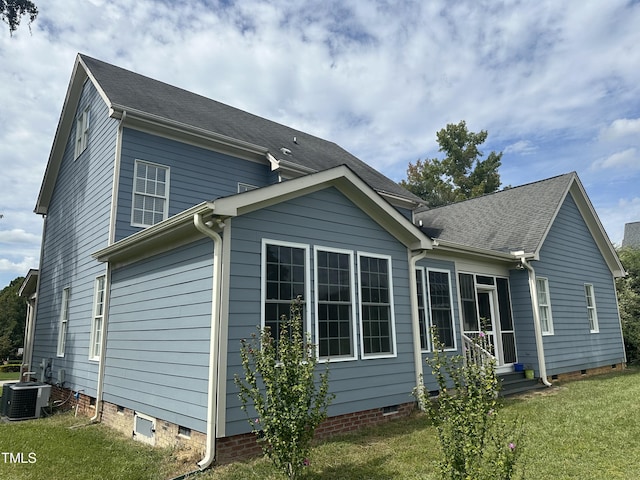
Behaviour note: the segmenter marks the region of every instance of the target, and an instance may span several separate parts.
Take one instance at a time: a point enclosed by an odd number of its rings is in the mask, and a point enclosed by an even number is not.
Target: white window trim
[[[427,349],[421,349],[421,352],[426,353],[430,353],[432,348],[431,337],[430,333],[431,329],[431,318],[429,306],[429,302],[428,287],[426,273],[426,267],[418,266],[416,268],[416,273],[420,274],[423,288],[422,297],[423,295],[423,303],[425,312],[426,332]],[[418,289],[416,284],[416,291],[419,295]],[[419,306],[418,311],[419,313]]]
[[[165,200],[164,204],[163,219],[161,220],[166,220],[168,217],[170,193],[170,175],[171,171],[169,166],[135,158],[132,188],[131,213],[131,226],[145,228],[151,226],[147,224],[139,222],[135,222],[134,217],[134,208],[136,195],[140,195],[148,197],[161,198]],[[165,194],[164,196],[152,195],[145,193],[136,192],[136,183],[138,168],[140,164],[143,164],[166,170]]]
[[[101,352],[103,335],[104,335],[104,325],[105,313],[107,302],[108,287],[107,282],[106,275],[99,275],[94,282],[94,290],[92,314],[91,325],[91,330],[89,352],[89,360],[95,361],[99,361]],[[102,301],[102,315],[97,315],[98,299],[98,286],[101,278],[104,282],[103,287],[104,291]],[[97,320],[100,319],[100,328],[96,329]],[[96,340],[100,340],[100,346],[96,349]]]
[[[593,284],[587,283],[584,284],[585,290],[585,297],[587,309],[589,325],[590,329],[590,333],[599,333],[599,325],[597,313],[597,308],[595,294],[595,290]],[[591,318],[589,314],[590,310],[593,312],[593,327],[591,324]],[[589,298],[591,298],[592,306],[589,305]]]
[[[62,298],[58,332],[57,353],[57,357],[64,357],[65,355],[67,331],[68,331],[69,310],[70,294],[70,287],[65,287],[62,292]]]
[[[453,347],[444,349],[444,351],[450,352],[457,351],[458,347],[458,341],[454,308],[454,302],[452,280],[452,275],[450,270],[437,268],[423,267],[419,267],[425,269],[425,288],[426,286],[425,292],[428,301],[425,305],[429,315],[428,324],[429,322],[429,333],[432,327],[432,321],[430,297],[430,286],[428,273],[431,272],[446,273],[448,277],[450,308],[452,332],[454,343]],[[431,338],[429,337],[428,343],[430,348],[432,348]]]
[[[261,329],[265,329],[266,279],[266,253],[267,245],[281,246],[304,249],[305,253],[305,271],[304,316],[306,320],[306,332],[312,332],[311,317],[311,292],[310,269],[310,246],[305,244],[262,238],[261,259]]]
[[[386,358],[393,358],[397,357],[397,349],[395,321],[393,277],[393,268],[392,257],[388,255],[359,251],[357,251],[357,258],[358,298],[359,327],[360,343],[360,355],[363,360]],[[390,312],[391,334],[391,342],[392,352],[387,354],[365,354],[364,349],[363,320],[363,308],[361,290],[361,257],[368,257],[388,260],[389,282],[389,296]]]
[[[315,315],[314,322],[314,341],[318,346],[317,356],[319,362],[328,362],[332,363],[344,361],[352,361],[358,359],[357,339],[358,335],[358,322],[356,304],[356,289],[355,276],[354,251],[315,245],[314,248],[314,285],[316,289],[314,303],[314,311]],[[317,289],[318,287],[318,252],[325,252],[345,254],[349,255],[350,273],[351,304],[352,342],[352,356],[329,357],[319,357],[319,317],[318,313],[319,309],[319,301]]]
[[[550,298],[550,289],[549,285],[548,278],[544,277],[536,276],[536,294],[540,293],[539,292],[539,280],[543,281],[545,285],[545,296],[546,304],[540,305],[539,298],[537,299],[538,305],[538,314],[540,317],[540,310],[542,306],[547,307],[548,311],[548,330],[546,331],[542,330],[543,324],[540,325],[542,332],[542,336],[550,336],[554,335],[554,328],[552,314],[552,310]]]
[[[86,149],[88,145],[88,141],[90,125],[90,107],[86,107],[76,120],[76,131],[74,147],[74,160],[78,158]]]

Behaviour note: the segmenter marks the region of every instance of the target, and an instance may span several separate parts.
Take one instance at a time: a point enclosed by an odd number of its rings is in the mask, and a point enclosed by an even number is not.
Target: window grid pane
[[[318,325],[319,333],[318,343],[320,357],[352,356],[352,320],[351,316],[352,306],[350,256],[344,253],[320,251],[316,252],[317,264]]]
[[[165,219],[166,206],[168,190],[167,186],[168,168],[164,167],[147,164],[143,162],[136,162],[136,175],[134,182],[133,215],[132,215],[133,223],[151,226]]]
[[[305,288],[305,274],[306,270],[305,259],[305,252],[303,248],[275,245],[266,245],[266,268],[265,289],[265,327],[270,327],[272,338],[279,339],[283,318],[289,319],[291,312],[291,302],[298,297],[304,298]],[[304,331],[304,306],[301,310]]]
[[[391,311],[389,285],[389,267],[387,259],[362,256],[360,260],[360,270],[362,313],[363,344],[364,354],[393,354],[391,342]]]
[[[429,287],[431,308],[432,324],[435,328],[440,341],[447,348],[455,348],[455,340],[454,336],[449,283],[449,276],[448,272],[429,271]]]
[[[429,350],[428,339],[428,331],[426,314],[425,295],[423,276],[423,269],[416,270],[416,281],[418,300],[418,311],[420,340],[421,350]]]

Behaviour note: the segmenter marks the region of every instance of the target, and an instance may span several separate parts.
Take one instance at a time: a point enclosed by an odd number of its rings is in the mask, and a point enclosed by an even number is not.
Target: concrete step
[[[526,379],[524,372],[511,372],[504,374],[498,375],[501,385],[500,396],[504,397],[517,394],[545,388],[544,384],[538,379]]]

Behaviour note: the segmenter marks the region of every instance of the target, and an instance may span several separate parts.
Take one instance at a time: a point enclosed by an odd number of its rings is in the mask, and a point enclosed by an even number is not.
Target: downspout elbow
[[[213,261],[212,304],[211,322],[208,389],[208,403],[206,449],[204,458],[197,463],[200,470],[204,470],[211,466],[215,460],[216,452],[216,424],[218,405],[218,374],[219,364],[218,353],[219,349],[221,289],[222,265],[221,259],[222,253],[222,237],[206,223],[203,220],[202,214],[196,213],[193,220],[195,228],[200,232],[212,240],[214,244]],[[217,222],[220,228],[224,227],[223,222]]]
[[[521,265],[528,271],[529,283],[531,297],[534,322],[534,328],[536,339],[536,343],[538,358],[538,364],[540,373],[540,377],[544,385],[548,387],[554,386],[547,378],[545,357],[540,317],[537,298],[536,274],[533,266],[528,263],[528,262],[523,255],[520,259]]]

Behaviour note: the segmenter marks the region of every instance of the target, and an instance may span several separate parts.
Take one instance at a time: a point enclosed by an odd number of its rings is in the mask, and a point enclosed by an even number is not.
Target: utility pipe
[[[521,263],[528,271],[528,276],[530,293],[532,301],[532,306],[534,322],[534,327],[538,360],[538,364],[541,378],[544,384],[548,387],[554,386],[547,380],[546,365],[544,354],[544,349],[540,318],[536,280],[536,276],[534,268],[527,261],[523,255],[519,258]]]
[[[412,331],[413,335],[414,357],[416,388],[421,394],[424,388],[423,381],[423,374],[422,355],[420,337],[420,333],[418,295],[415,275],[417,261],[425,258],[427,254],[426,249],[416,252],[409,251],[409,261],[410,271],[409,286],[411,306]],[[418,403],[421,410],[423,409],[422,401]],[[417,399],[421,399],[421,395],[418,395]]]
[[[109,312],[110,293],[111,285],[111,264],[107,263],[105,282],[104,302],[103,311],[104,313],[101,328],[101,343],[99,361],[96,394],[96,399],[95,412],[94,416],[90,419],[90,423],[98,422],[99,421],[103,403],[104,382],[106,355]]]
[[[208,391],[206,452],[204,457],[197,465],[201,470],[205,470],[214,462],[216,453],[216,421],[218,404],[219,351],[221,290],[222,264],[221,260],[222,252],[222,239],[220,235],[203,222],[202,214],[196,213],[193,218],[196,229],[212,240],[214,244],[213,263],[212,308],[211,316]],[[224,227],[223,222],[218,222],[220,228]]]

